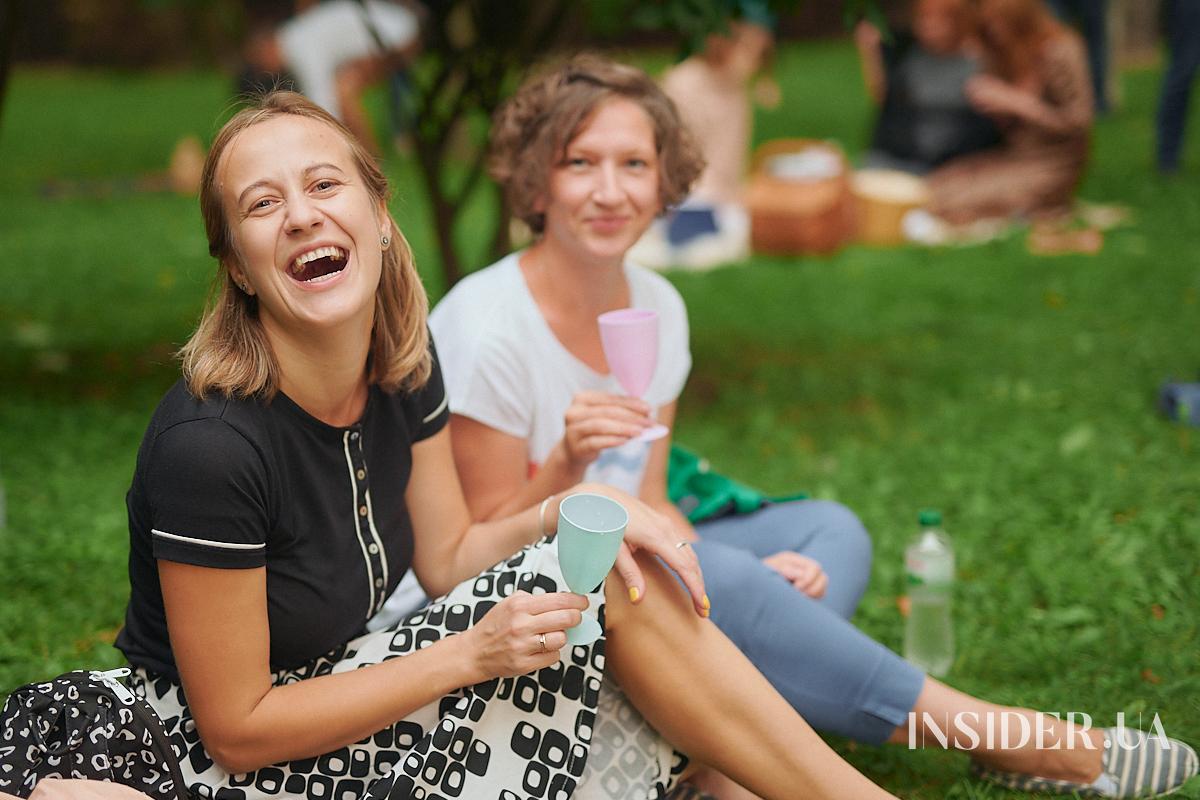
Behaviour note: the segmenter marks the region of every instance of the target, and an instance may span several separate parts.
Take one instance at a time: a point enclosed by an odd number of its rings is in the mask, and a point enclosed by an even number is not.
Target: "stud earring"
[[[380,241],[383,250],[387,250],[390,246],[390,238],[387,235],[381,236]]]

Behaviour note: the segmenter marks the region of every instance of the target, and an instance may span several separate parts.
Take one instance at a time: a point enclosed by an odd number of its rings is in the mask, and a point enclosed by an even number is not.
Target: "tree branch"
[[[21,22],[20,0],[0,0],[0,122],[6,96],[7,84],[12,62],[15,57],[17,31]]]

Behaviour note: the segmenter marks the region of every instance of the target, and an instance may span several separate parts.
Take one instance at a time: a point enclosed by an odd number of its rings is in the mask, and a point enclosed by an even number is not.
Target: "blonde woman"
[[[204,167],[201,201],[211,254],[217,259],[215,293],[184,353],[184,377],[164,396],[147,429],[128,496],[131,599],[118,644],[135,670],[133,685],[164,718],[193,796],[227,798],[592,797],[608,795],[608,776],[597,771],[598,751],[618,757],[628,797],[656,798],[700,763],[720,770],[761,797],[889,798],[836,756],[706,618],[709,609],[695,557],[658,513],[601,485],[579,487],[616,497],[631,514],[618,572],[596,591],[607,634],[591,646],[565,649],[564,629],[577,623],[588,599],[565,591],[553,539],[559,497],[484,524],[472,522],[453,466],[446,393],[426,329],[426,301],[406,242],[386,209],[387,182],[361,144],[329,114],[297,94],[283,92],[237,114],[217,135]],[[409,569],[435,602],[382,632],[364,634],[364,625]],[[639,607],[628,601],[627,580],[643,589]]]

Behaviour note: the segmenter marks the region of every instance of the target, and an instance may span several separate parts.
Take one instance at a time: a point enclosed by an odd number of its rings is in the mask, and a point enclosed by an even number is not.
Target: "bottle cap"
[[[942,523],[942,517],[939,510],[929,508],[920,510],[918,518],[919,524],[923,527],[939,527]]]

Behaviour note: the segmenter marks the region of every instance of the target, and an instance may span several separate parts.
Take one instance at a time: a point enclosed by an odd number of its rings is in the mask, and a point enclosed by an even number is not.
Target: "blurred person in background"
[[[902,33],[888,43],[875,25],[863,20],[855,30],[855,40],[868,92],[879,109],[870,147],[862,162],[865,168],[892,169],[922,175],[953,158],[999,144],[999,133],[993,121],[974,109],[965,94],[968,80],[982,71],[982,48],[978,39],[974,9],[969,0],[915,0],[910,33]]]
[[[1157,164],[1159,171],[1167,175],[1178,172],[1192,86],[1200,63],[1200,0],[1168,0],[1164,9],[1169,48],[1169,63],[1163,79],[1157,123]]]
[[[298,12],[279,25],[259,24],[249,37],[242,53],[247,65],[239,85],[240,93],[268,90],[278,77],[294,79],[296,88],[345,124],[377,156],[382,152],[363,101],[366,90],[407,68],[419,49],[419,8],[409,3],[397,3],[386,0],[329,0],[318,3],[298,3]]]
[[[1095,111],[1100,115],[1107,113],[1109,106],[1107,88],[1109,51],[1107,18],[1109,4],[1108,0],[1046,0],[1057,17],[1067,23],[1076,23],[1085,41],[1094,97]]]
[[[1067,212],[1087,163],[1093,117],[1092,88],[1083,44],[1079,36],[1056,20],[1041,0],[983,0],[979,7],[980,33],[989,73],[972,77],[967,85],[967,98],[975,109],[993,119],[1003,133],[1001,146],[954,160],[930,174],[931,213],[949,223],[962,224],[985,218],[1021,216],[1035,218],[1052,217]]]
[[[634,259],[646,265],[656,267],[680,266],[702,268],[743,259],[749,254],[750,223],[743,195],[753,131],[753,100],[769,108],[779,104],[778,85],[764,72],[774,45],[773,20],[763,3],[740,2],[741,18],[730,21],[726,30],[708,35],[703,50],[669,69],[660,80],[664,93],[675,103],[684,122],[693,133],[707,165],[682,205],[652,226],[636,250]]]

